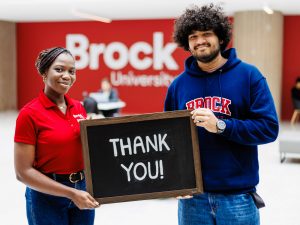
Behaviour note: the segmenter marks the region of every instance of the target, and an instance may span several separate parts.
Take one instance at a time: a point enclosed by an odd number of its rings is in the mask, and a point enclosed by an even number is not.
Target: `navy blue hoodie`
[[[278,120],[273,100],[268,86],[266,80],[256,67],[245,63],[236,57],[235,49],[228,49],[222,55],[229,60],[222,67],[211,73],[204,72],[198,66],[196,59],[192,56],[188,58],[185,63],[185,71],[181,74],[173,81],[168,90],[165,102],[165,111],[192,109],[200,107],[210,108],[218,118],[225,120],[226,128],[222,134],[211,133],[207,131],[202,127],[198,127],[198,133],[204,189],[207,192],[238,193],[246,193],[254,190],[259,181],[259,170],[257,145],[272,142],[277,138],[278,132]]]

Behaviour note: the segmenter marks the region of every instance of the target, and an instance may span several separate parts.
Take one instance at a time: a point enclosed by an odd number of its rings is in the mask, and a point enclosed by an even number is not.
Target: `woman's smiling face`
[[[59,95],[61,95],[66,94],[69,90],[70,88],[76,80],[76,76],[75,63],[74,59],[70,54],[66,53],[62,53],[57,57],[49,68],[45,73],[43,76],[44,77],[45,89],[45,93],[55,93]]]

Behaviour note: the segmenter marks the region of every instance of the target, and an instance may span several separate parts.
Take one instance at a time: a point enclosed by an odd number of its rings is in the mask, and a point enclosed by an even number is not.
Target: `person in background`
[[[300,78],[299,76],[296,80],[295,85],[291,90],[291,94],[292,102],[294,110],[291,120],[291,123],[292,125],[296,123],[300,117]]]
[[[119,101],[118,93],[116,89],[112,87],[111,83],[109,82],[108,78],[103,78],[101,81],[101,88],[98,92],[92,93],[88,96],[86,96],[83,103],[87,113],[97,114],[101,113],[104,117],[112,117],[119,112],[119,109],[105,110],[99,111],[97,105],[98,103],[115,102]]]
[[[198,134],[204,190],[204,194],[196,194],[190,197],[186,196],[179,200],[178,207],[178,215],[179,225],[260,225],[259,208],[265,205],[256,192],[256,187],[259,181],[258,145],[272,142],[277,138],[279,126],[273,99],[268,86],[266,79],[255,66],[246,63],[237,58],[235,49],[226,49],[231,37],[231,25],[228,19],[224,14],[221,7],[211,4],[200,7],[194,6],[187,9],[175,22],[173,37],[176,43],[192,55],[185,60],[185,71],[174,80],[168,89],[165,101],[165,111],[182,110],[186,109],[191,110],[191,116],[198,129]]]
[[[29,102],[21,109],[16,122],[14,141],[14,155],[16,178],[27,186],[26,191],[26,199],[27,217],[29,225],[39,225],[37,224],[50,225],[56,224],[65,225],[93,225],[95,213],[93,209],[100,205],[90,194],[85,191],[86,187],[83,169],[84,169],[79,121],[86,119],[86,113],[80,102],[71,98],[66,95],[76,80],[75,62],[73,56],[66,48],[57,47],[41,51],[36,61],[36,67],[42,78],[44,83],[44,89],[39,93],[38,97]]]
[[[299,105],[298,109],[300,109],[300,78],[299,76],[296,80],[295,85],[291,90],[291,94],[292,98],[293,99],[297,101],[299,101]]]

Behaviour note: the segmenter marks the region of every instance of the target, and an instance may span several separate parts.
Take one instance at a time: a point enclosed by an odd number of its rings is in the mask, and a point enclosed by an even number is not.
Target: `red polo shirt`
[[[34,99],[22,108],[16,121],[15,136],[14,138],[15,142],[19,142],[27,144],[34,145],[36,150],[35,155],[34,167],[41,172],[46,173],[68,174],[82,170],[84,167],[83,163],[82,150],[79,121],[86,118],[86,113],[81,103],[66,96],[67,111],[65,116],[54,103],[42,92]]]

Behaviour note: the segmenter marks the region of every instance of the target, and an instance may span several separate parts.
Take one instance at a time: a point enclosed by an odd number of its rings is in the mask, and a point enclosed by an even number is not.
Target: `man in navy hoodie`
[[[195,6],[186,10],[175,22],[174,33],[174,41],[185,50],[190,52],[191,56],[185,60],[185,71],[176,78],[168,89],[165,104],[165,111],[189,109],[195,124],[198,128],[198,133],[204,189],[204,194],[195,195],[191,198],[179,199],[178,212],[179,225],[256,225],[260,223],[258,208],[264,205],[262,200],[256,193],[256,186],[259,181],[259,169],[257,145],[272,142],[278,137],[278,120],[272,97],[266,79],[255,66],[246,63],[237,58],[235,49],[224,50],[231,39],[231,24],[220,7],[212,5],[199,7]]]

